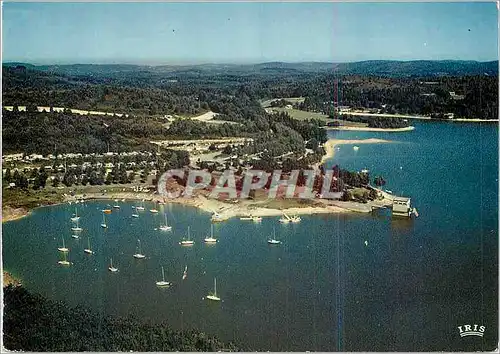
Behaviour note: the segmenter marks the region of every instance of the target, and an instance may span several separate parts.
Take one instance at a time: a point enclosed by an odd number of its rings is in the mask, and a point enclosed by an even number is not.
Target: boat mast
[[[164,272],[164,268],[162,265],[162,276],[164,282],[165,280]]]
[[[216,278],[214,278],[214,296],[218,296],[217,295],[216,289],[217,291],[216,286]]]

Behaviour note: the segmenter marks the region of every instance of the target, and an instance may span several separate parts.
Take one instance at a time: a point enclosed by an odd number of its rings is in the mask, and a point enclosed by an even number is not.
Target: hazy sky
[[[498,19],[496,3],[142,3],[3,3],[3,60],[39,63],[138,63],[154,64],[260,62],[271,61],[352,61],[386,59],[410,60],[415,59],[453,59],[486,61],[498,59]]]

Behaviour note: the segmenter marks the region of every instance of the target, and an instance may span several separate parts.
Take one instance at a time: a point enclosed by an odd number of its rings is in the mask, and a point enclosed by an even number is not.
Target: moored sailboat
[[[143,255],[141,249],[141,243],[139,238],[138,240],[138,252],[132,256],[137,259],[144,259],[145,257],[144,253]]]
[[[190,228],[188,225],[188,232],[187,239],[183,239],[179,244],[185,246],[190,246],[194,244],[194,242],[190,237]]]
[[[108,268],[109,271],[113,272],[117,272],[118,270],[119,269],[113,266],[112,257],[110,260],[110,266]]]
[[[76,226],[72,227],[71,230],[77,232],[84,230],[80,227],[79,226],[79,220],[76,220]]]
[[[214,292],[208,295],[206,298],[213,301],[220,301],[221,299],[221,298],[217,296],[217,287],[216,278],[214,278]]]
[[[67,252],[70,250],[65,246],[64,237],[62,237],[62,247],[58,247],[58,251],[63,252]]]
[[[71,261],[70,263],[67,259],[66,253],[63,253],[63,260],[59,260],[58,263],[58,264],[67,266],[71,265]]]
[[[103,212],[103,220],[101,224],[102,229],[103,228],[107,228],[108,227],[106,223],[105,215]]]
[[[164,214],[165,218],[165,225],[161,225],[159,228],[161,229],[159,230],[166,231],[170,231],[172,230],[172,226],[169,226],[167,220],[167,215],[166,213]]]
[[[88,254],[92,254],[94,253],[91,248],[90,243],[90,237],[88,237],[88,246],[85,250],[84,248],[84,252]]]
[[[275,228],[273,228],[273,238],[269,239],[268,242],[270,244],[279,244],[283,243],[281,241],[276,239],[275,234]]]
[[[77,209],[75,206],[75,213],[73,217],[71,217],[71,221],[75,222],[79,220],[81,218],[78,216]]]
[[[161,281],[157,281],[156,284],[159,287],[165,287],[170,286],[171,283],[167,281],[165,281],[164,271],[164,267],[162,265],[162,279]]]
[[[217,239],[213,237],[213,225],[212,223],[211,228],[210,237],[206,237],[204,240],[205,243],[216,243],[217,241]]]

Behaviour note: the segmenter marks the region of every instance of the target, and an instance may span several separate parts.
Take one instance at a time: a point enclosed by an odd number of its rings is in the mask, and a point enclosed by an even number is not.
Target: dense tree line
[[[144,118],[139,119],[132,116],[119,118],[115,117],[82,115],[60,112],[43,113],[35,112],[20,112],[3,110],[3,153],[22,152],[28,154],[35,153],[44,155],[52,154],[56,151],[60,153],[103,153],[108,151],[108,144],[111,151],[122,152],[136,150],[148,150],[152,148],[148,141],[162,137],[166,129],[157,120]]]
[[[456,117],[469,118],[498,119],[498,76],[475,75],[477,76],[426,78],[395,78],[373,77],[342,77],[328,76],[312,79],[299,84],[303,85],[309,89],[304,102],[295,104],[296,108],[308,111],[320,112],[332,116],[336,115],[335,106],[349,106],[355,109],[375,109],[381,113],[429,115],[433,113],[453,113]],[[285,96],[297,93],[296,87],[292,84],[287,92],[280,92]],[[455,91],[456,97],[449,93]]]
[[[368,127],[379,128],[402,128],[410,126],[408,120],[399,118],[389,118],[391,119],[386,118],[366,116],[355,115],[347,114],[341,114],[340,119],[348,121],[355,122],[367,123]]]
[[[236,351],[240,349],[232,343],[224,344],[215,337],[194,330],[176,331],[170,328],[168,323],[154,324],[140,321],[134,317],[120,318],[115,318],[96,313],[82,307],[70,307],[63,303],[48,300],[39,295],[31,293],[21,286],[9,286],[4,289],[3,335],[5,348],[18,351],[47,351],[58,352],[91,351],[101,352],[110,351],[139,351],[143,352],[154,351],[160,352],[175,351]]]

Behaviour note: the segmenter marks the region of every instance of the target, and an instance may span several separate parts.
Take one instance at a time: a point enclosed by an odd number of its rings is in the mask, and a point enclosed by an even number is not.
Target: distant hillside
[[[440,61],[421,60],[415,61],[398,61],[374,60],[349,63],[306,62],[298,63],[272,62],[267,63],[240,65],[232,64],[211,64],[175,66],[171,65],[152,66],[120,64],[83,64],[34,66],[30,64],[14,63],[5,63],[4,66],[16,66],[23,65],[28,68],[61,75],[82,76],[112,77],[118,75],[137,73],[154,76],[165,74],[177,74],[190,76],[230,74],[236,75],[241,74],[248,74],[299,75],[307,73],[335,72],[340,75],[371,75],[395,77],[438,76],[491,75],[498,75],[498,61],[483,62],[471,61],[454,61],[450,60]]]

